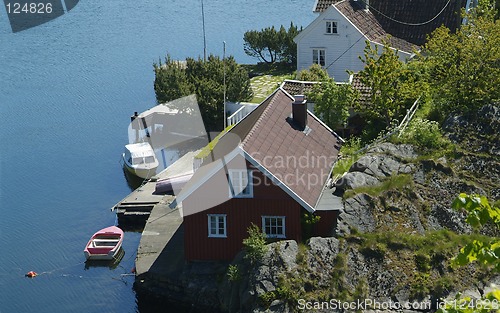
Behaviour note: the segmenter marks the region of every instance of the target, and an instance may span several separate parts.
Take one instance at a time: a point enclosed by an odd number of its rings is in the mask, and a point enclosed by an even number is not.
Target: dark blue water
[[[131,274],[140,233],[126,232],[124,245],[125,255],[117,268],[101,267],[85,268],[82,250],[90,235],[98,229],[115,223],[115,215],[109,209],[130,192],[119,163],[123,146],[127,141],[127,126],[132,112],[145,110],[155,104],[152,64],[168,52],[174,58],[203,56],[201,5],[200,0],[144,0],[140,1],[82,0],[71,12],[44,25],[17,33],[11,33],[4,7],[0,8],[0,312],[137,312],[139,307],[132,286],[134,278]],[[208,53],[222,54],[222,42],[227,41],[227,54],[233,54],[240,63],[256,62],[244,54],[242,37],[245,30],[262,28],[266,26],[294,23],[306,26],[314,17],[311,11],[314,0],[259,0],[245,1],[223,0],[204,0]],[[31,270],[43,274],[33,279],[24,278],[24,274]]]

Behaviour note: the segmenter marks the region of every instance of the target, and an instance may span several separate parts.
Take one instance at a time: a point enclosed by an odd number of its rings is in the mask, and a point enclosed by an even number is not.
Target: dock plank
[[[182,217],[178,208],[172,209],[168,206],[173,200],[174,196],[166,196],[163,200],[154,207],[143,231],[137,253],[136,262],[136,275],[139,276],[143,274],[158,275],[174,274],[182,267],[184,260],[184,254]]]

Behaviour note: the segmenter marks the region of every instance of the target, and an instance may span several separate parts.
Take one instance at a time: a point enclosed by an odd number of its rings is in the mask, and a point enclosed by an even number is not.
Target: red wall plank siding
[[[300,219],[302,210],[301,206],[280,188],[264,177],[261,172],[253,170],[254,179],[253,198],[235,198],[201,212],[184,216],[185,238],[185,256],[187,260],[232,260],[241,249],[243,239],[248,237],[247,228],[253,223],[262,228],[262,216],[285,216],[285,229],[286,239],[301,240],[301,228]],[[227,238],[216,238],[208,237],[208,214],[226,214]],[[183,201],[184,210],[196,212],[196,207],[204,203],[204,199],[195,192]],[[199,188],[209,188],[211,183],[210,179]]]
[[[338,216],[338,210],[330,210],[328,211],[316,211],[315,214],[321,218],[314,226],[313,231],[313,236],[328,237],[333,236],[334,228],[336,224]]]

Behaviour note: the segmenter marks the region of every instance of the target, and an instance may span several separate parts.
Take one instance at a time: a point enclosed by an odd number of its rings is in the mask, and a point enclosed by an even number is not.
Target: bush
[[[257,262],[261,260],[267,251],[268,247],[266,244],[266,238],[264,234],[258,226],[252,223],[252,224],[247,230],[249,237],[243,240],[243,244],[246,252],[245,259],[249,260],[251,264],[255,264]]]
[[[260,31],[254,30],[246,31],[244,34],[244,50],[247,55],[258,58],[260,60],[267,63],[284,62],[292,64],[296,64],[297,46],[293,40],[298,34],[300,30],[292,22],[287,31],[282,24],[279,30],[278,30],[273,26],[262,29]]]
[[[419,118],[416,118],[410,122],[410,123],[403,133],[400,139],[404,142],[416,145],[420,148],[426,150],[433,150],[445,147],[449,142],[442,134],[438,123],[437,122]]]
[[[227,274],[229,281],[234,282],[232,281],[237,281],[241,279],[241,275],[240,270],[238,265],[229,265],[228,269]]]
[[[164,62],[160,61],[153,64],[155,75],[154,88],[158,104],[174,100],[195,93],[197,98],[201,115],[207,131],[219,131],[223,129],[224,121],[224,68],[226,73],[226,101],[246,101],[251,99],[253,95],[247,71],[235,61],[234,57],[230,56],[223,59],[217,56],[213,55],[208,56],[207,60],[188,58],[184,62],[173,60],[168,54]]]

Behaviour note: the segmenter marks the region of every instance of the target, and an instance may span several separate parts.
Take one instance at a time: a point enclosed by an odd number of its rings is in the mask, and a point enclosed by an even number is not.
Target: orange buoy
[[[24,275],[27,277],[32,278],[37,276],[39,274],[35,273],[37,272],[31,271],[26,274]]]

